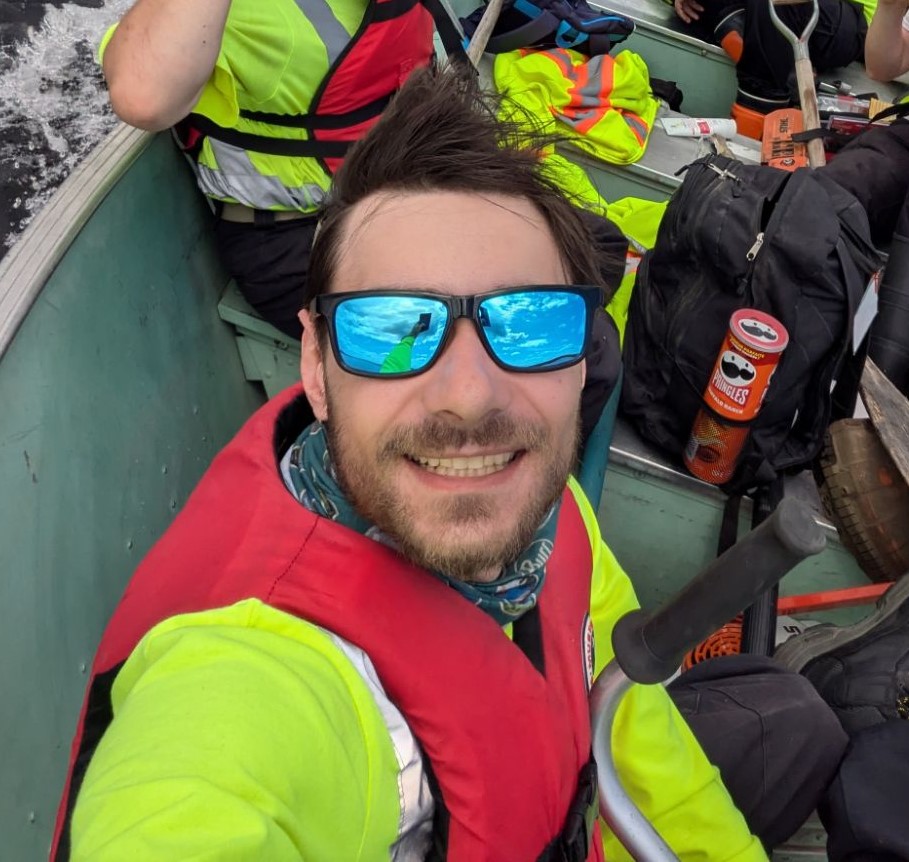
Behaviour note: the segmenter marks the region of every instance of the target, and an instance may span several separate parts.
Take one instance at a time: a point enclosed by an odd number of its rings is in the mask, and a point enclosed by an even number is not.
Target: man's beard
[[[516,559],[530,543],[549,510],[562,493],[577,452],[580,428],[579,410],[575,417],[573,438],[556,451],[548,451],[563,441],[551,441],[544,427],[531,422],[519,422],[504,414],[493,415],[473,429],[463,430],[433,416],[418,425],[395,427],[378,445],[378,452],[357,452],[347,441],[343,421],[337,422],[338,413],[329,402],[329,415],[335,419],[326,424],[329,448],[342,491],[361,516],[378,527],[394,541],[403,555],[415,564],[460,580],[476,580],[477,575],[501,568]],[[513,501],[512,511],[519,509],[519,517],[506,533],[490,537],[484,527],[501,514],[487,493],[436,494],[432,508],[433,535],[419,535],[415,527],[417,517],[409,499],[400,499],[393,480],[404,456],[460,451],[468,446],[531,453],[545,457],[529,499]],[[472,536],[472,526],[482,529],[479,537]]]

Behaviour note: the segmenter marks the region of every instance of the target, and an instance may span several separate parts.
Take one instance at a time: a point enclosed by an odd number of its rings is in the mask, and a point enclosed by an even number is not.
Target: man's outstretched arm
[[[909,70],[909,32],[903,27],[903,18],[909,8],[909,0],[879,0],[866,36],[865,47],[865,62],[867,71],[871,78],[881,81],[888,81]]]
[[[215,66],[231,0],[139,0],[124,17],[104,48],[102,64],[115,113],[127,123],[140,128],[156,131],[168,128],[188,114],[197,101]]]
[[[396,837],[399,818],[397,757],[380,710],[358,672],[325,631],[251,599],[233,606],[164,621],[146,636],[117,675],[112,692],[113,718],[90,762],[76,802],[72,823],[72,862],[154,862],[179,859],[260,860],[292,862],[315,859],[385,859]]]

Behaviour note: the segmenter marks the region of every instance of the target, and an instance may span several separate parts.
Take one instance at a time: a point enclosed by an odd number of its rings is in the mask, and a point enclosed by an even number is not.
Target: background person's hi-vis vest
[[[428,64],[432,53],[433,18],[421,0],[279,0],[233,0],[216,68],[195,109],[178,129],[186,145],[196,156],[199,187],[208,197],[260,209],[312,211],[318,207],[348,146],[366,133],[412,70]]]

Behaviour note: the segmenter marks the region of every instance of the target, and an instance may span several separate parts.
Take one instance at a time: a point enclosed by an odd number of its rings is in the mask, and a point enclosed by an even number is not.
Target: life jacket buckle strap
[[[598,796],[597,771],[595,763],[592,758],[580,770],[575,795],[569,807],[564,826],[560,834],[554,838],[538,858],[537,862],[586,862],[599,811]]]

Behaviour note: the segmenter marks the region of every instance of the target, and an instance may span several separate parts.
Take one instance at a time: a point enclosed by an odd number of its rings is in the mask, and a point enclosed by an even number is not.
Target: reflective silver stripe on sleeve
[[[323,629],[356,669],[372,693],[390,735],[398,763],[398,788],[400,804],[400,815],[397,840],[391,848],[390,858],[396,862],[408,862],[425,859],[430,846],[434,805],[419,745],[402,714],[387,696],[371,661],[365,652],[344,639]]]
[[[195,164],[199,188],[208,196],[220,199],[229,198],[250,207],[258,209],[298,209],[302,211],[312,211],[318,208],[325,196],[325,190],[317,184],[311,183],[295,188],[285,186],[277,177],[264,175],[258,172],[252,162],[247,151],[212,138],[207,138],[218,166],[217,170],[200,163]]]

